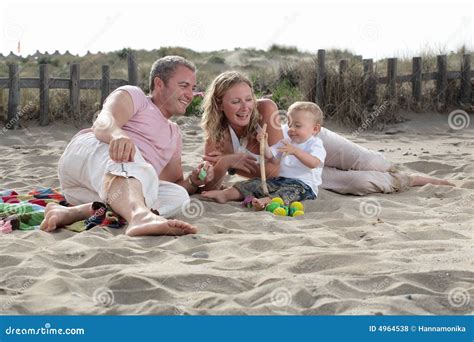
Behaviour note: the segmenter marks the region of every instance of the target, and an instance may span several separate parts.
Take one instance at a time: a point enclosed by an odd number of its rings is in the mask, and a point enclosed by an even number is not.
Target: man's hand
[[[197,185],[198,186],[204,185],[213,180],[214,178],[214,168],[212,164],[208,162],[204,161],[199,164],[197,168],[193,170],[190,176],[189,176],[193,184]],[[199,173],[201,172],[201,169],[204,169],[206,174],[205,178],[202,181],[199,177]]]
[[[115,162],[120,163],[133,162],[134,160],[136,148],[131,138],[127,137],[129,136],[121,135],[123,136],[113,137],[109,144],[109,154],[111,159]]]

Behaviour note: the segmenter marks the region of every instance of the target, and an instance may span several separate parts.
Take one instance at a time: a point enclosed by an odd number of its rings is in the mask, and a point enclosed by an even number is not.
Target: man
[[[41,225],[41,229],[48,232],[70,223],[85,219],[90,216],[92,201],[107,202],[115,212],[128,221],[126,234],[130,236],[153,235],[182,235],[196,232],[196,227],[180,220],[169,220],[165,218],[174,215],[189,202],[189,194],[195,193],[198,187],[207,183],[213,179],[213,168],[210,164],[202,163],[185,179],[183,175],[181,160],[181,135],[178,125],[168,120],[174,115],[183,115],[192,100],[196,81],[195,66],[184,58],[176,56],[168,56],[158,60],[153,64],[150,74],[150,96],[146,96],[138,87],[128,86],[121,87],[110,94],[92,128],[79,132],[68,145],[59,162],[58,171],[61,187],[66,198],[75,207],[65,207],[51,203],[46,207],[44,220]],[[198,176],[201,168],[205,168],[207,175],[202,181]]]

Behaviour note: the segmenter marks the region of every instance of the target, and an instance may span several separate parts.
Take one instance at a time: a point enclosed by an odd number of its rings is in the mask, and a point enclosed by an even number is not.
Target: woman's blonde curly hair
[[[244,132],[243,139],[247,139],[256,133],[257,126],[260,119],[260,115],[257,109],[257,101],[254,92],[252,83],[246,76],[239,72],[235,71],[227,71],[217,76],[209,86],[205,94],[202,105],[203,113],[201,125],[204,130],[205,138],[212,143],[217,145],[221,144],[228,130],[228,122],[223,112],[219,108],[222,102],[222,98],[229,89],[235,85],[241,83],[245,83],[251,88],[254,105],[249,124]]]

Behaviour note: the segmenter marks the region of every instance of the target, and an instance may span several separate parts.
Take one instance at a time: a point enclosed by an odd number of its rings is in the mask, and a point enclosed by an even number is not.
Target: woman
[[[257,129],[267,123],[268,142],[271,147],[284,137],[280,126],[278,109],[273,101],[266,99],[257,101],[250,80],[240,72],[228,71],[217,76],[207,90],[203,103],[203,115],[202,124],[205,134],[205,159],[214,165],[214,180],[206,185],[204,190],[219,189],[227,172],[249,178],[260,177],[260,171],[258,162],[259,144],[256,138]],[[425,176],[411,175],[400,172],[380,154],[353,143],[323,127],[318,136],[322,139],[327,153],[322,179],[322,188],[344,194],[364,195],[377,192],[388,193],[402,191],[408,187],[428,184],[453,185],[447,181]],[[278,167],[268,162],[265,168],[267,178],[278,177]]]

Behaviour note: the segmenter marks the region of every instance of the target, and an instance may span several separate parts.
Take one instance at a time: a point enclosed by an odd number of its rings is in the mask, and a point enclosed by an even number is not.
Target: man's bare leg
[[[200,194],[205,198],[211,199],[219,203],[225,203],[228,201],[236,201],[243,200],[243,196],[242,195],[236,188],[232,187],[222,190],[216,190],[204,191]]]
[[[124,218],[128,223],[126,234],[130,236],[155,235],[179,235],[192,234],[197,232],[197,228],[191,224],[178,220],[168,220],[151,212],[145,205],[141,183],[136,178],[127,178],[115,176],[108,174],[105,181],[110,185],[107,195],[108,202],[113,210],[115,212]]]
[[[44,218],[40,225],[40,229],[49,232],[53,231],[58,228],[82,220],[87,219],[91,214],[91,210],[92,202],[85,204],[79,205],[72,207],[67,207],[60,205],[56,203],[48,203],[45,209]]]

